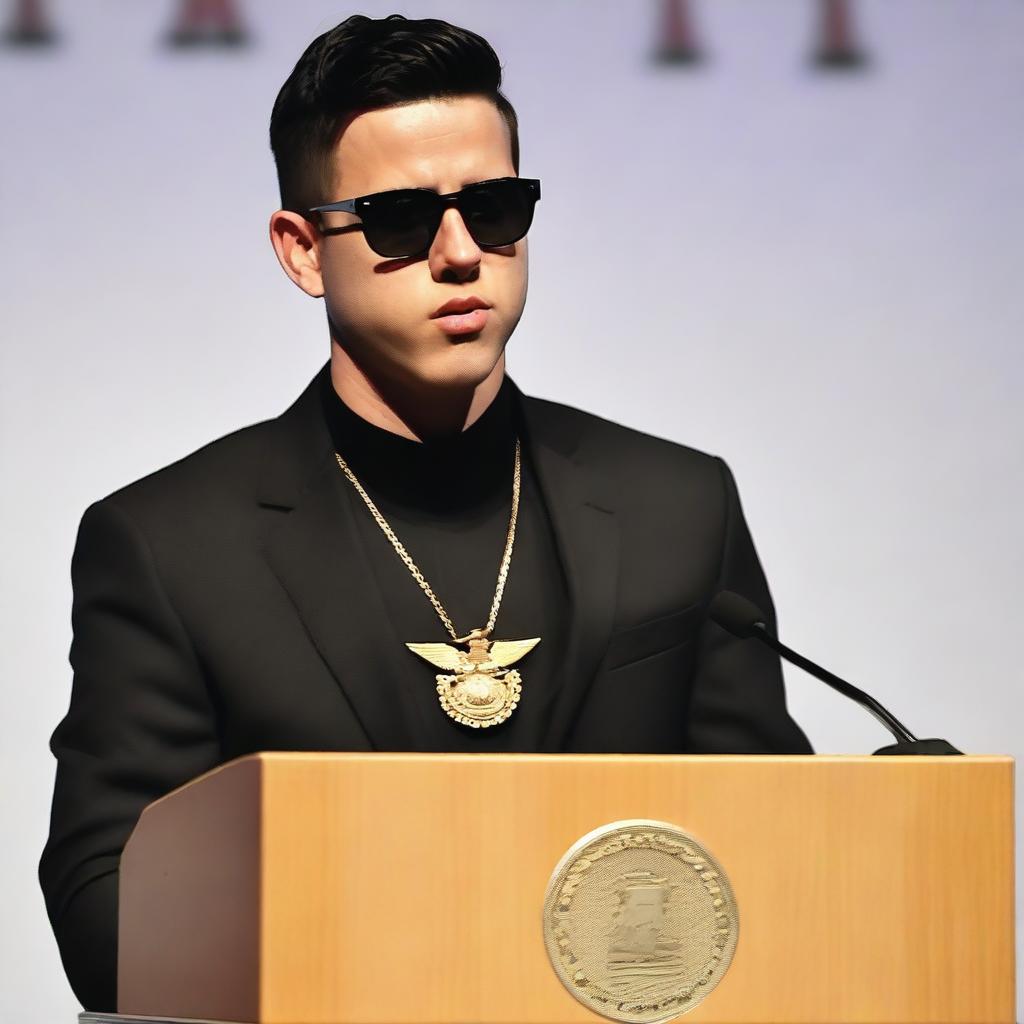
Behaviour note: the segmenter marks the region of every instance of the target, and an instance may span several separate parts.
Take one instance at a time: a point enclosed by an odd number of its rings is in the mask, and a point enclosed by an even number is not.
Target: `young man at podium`
[[[730,474],[722,460],[520,392],[505,372],[505,347],[520,318],[527,294],[527,234],[541,191],[540,180],[520,176],[516,113],[501,92],[499,60],[482,37],[440,21],[355,16],[315,40],[277,96],[270,127],[283,205],[269,223],[274,250],[288,278],[326,306],[331,360],[282,416],[238,431],[90,506],[82,520],[73,562],[73,686],[69,710],[51,739],[58,763],[50,835],[39,870],[49,912],[72,988],[90,1010],[115,1008],[118,863],[123,846],[144,805],[220,763],[260,750],[807,753],[811,746],[786,709],[780,665],[763,646],[734,639],[705,618],[710,599],[722,588],[740,592],[771,614],[771,601]]]

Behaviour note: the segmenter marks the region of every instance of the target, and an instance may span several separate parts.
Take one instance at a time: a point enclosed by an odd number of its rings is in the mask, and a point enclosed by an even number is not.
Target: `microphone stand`
[[[786,660],[801,668],[839,692],[858,703],[876,718],[893,736],[897,742],[874,751],[875,755],[958,755],[963,754],[946,740],[937,738],[918,739],[873,697],[784,645],[769,632],[764,622],[756,622],[748,635],[755,637],[775,651]]]

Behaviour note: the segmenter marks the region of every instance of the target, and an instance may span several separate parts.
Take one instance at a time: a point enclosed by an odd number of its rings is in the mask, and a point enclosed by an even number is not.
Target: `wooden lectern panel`
[[[570,996],[547,960],[541,922],[546,885],[562,855],[587,832],[618,820],[646,818],[675,823],[707,848],[728,874],[739,910],[739,939],[732,967],[705,1000],[685,1016],[694,1022],[1009,1023],[1014,1020],[1013,761],[1002,757],[833,757],[262,754],[224,766],[147,808],[122,857],[119,1010],[123,1014],[246,1021],[255,1024],[396,1024],[400,1023],[553,1024],[602,1020]]]

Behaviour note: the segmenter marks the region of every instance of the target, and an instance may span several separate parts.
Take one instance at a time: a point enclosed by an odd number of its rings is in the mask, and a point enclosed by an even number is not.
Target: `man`
[[[505,373],[504,348],[523,311],[527,288],[527,232],[540,191],[539,181],[519,178],[517,117],[501,92],[498,58],[482,37],[442,22],[353,17],[316,40],[302,57],[275,103],[271,131],[284,207],[270,219],[272,244],[287,275],[309,295],[325,299],[331,343],[330,362],[282,417],[237,432],[89,507],[83,519],[73,562],[74,681],[70,709],[52,737],[58,767],[50,838],[39,871],[70,983],[86,1007],[115,1008],[117,869],[124,843],[145,804],[224,761],[263,749],[626,752],[810,752],[807,739],[787,714],[779,664],[759,646],[735,640],[706,620],[708,602],[719,589],[738,590],[770,612],[770,599],[729,471],[721,460],[519,392]]]

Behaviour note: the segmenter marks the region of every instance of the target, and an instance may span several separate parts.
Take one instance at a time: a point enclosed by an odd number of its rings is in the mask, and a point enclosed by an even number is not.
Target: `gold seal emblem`
[[[695,1007],[713,990],[728,970],[738,939],[738,913],[731,886],[719,862],[695,839],[670,823],[628,819],[603,826],[580,839],[559,862],[549,882],[544,905],[544,937],[551,964],[568,991],[589,1009],[614,1020],[648,1024],[669,1020]]]

